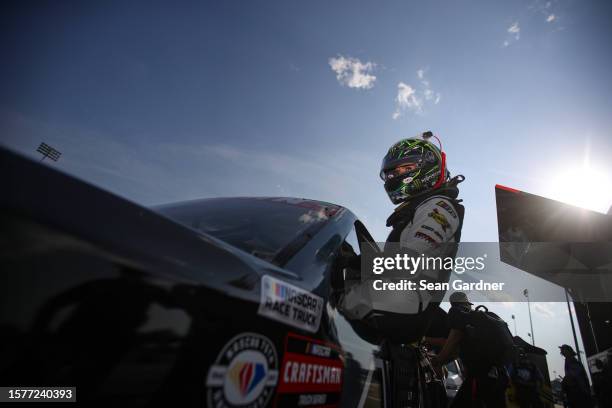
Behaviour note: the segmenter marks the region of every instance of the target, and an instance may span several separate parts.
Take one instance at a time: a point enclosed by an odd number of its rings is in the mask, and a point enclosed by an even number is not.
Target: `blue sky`
[[[612,114],[611,3],[603,1],[390,1],[386,2],[264,1],[240,2],[231,0],[214,2],[102,2],[15,2],[0,13],[2,63],[0,67],[0,143],[31,156],[39,142],[45,141],[65,153],[56,167],[145,205],[202,197],[246,195],[291,195],[342,203],[361,217],[377,239],[386,239],[384,221],[393,208],[378,179],[380,161],[387,148],[396,141],[430,128],[442,138],[451,173],[467,176],[461,192],[467,208],[463,237],[464,241],[495,241],[497,232],[493,189],[496,182],[605,212],[612,203]],[[554,357],[557,343],[572,343],[564,304],[542,304],[533,319],[542,323],[561,315],[556,335],[541,340]],[[523,304],[507,306],[506,317],[516,309],[519,327],[529,327]],[[557,358],[555,371],[562,372]]]

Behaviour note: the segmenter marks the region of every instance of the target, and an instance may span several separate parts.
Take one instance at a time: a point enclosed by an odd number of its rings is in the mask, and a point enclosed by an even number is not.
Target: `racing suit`
[[[418,254],[423,254],[454,257],[457,252],[457,245],[443,245],[450,243],[458,243],[460,239],[464,212],[464,208],[457,199],[458,193],[457,184],[463,180],[457,176],[443,188],[417,197],[399,206],[387,220],[387,225],[393,228],[387,240],[387,246],[399,242],[400,247],[408,249]],[[430,366],[429,359],[419,350],[415,355],[421,370],[417,371],[422,375],[425,392],[422,397],[424,406],[431,407],[446,407],[446,396],[444,384],[440,379],[436,380],[432,369],[428,370]],[[409,351],[405,349],[394,349],[390,344],[391,358],[396,366],[395,372],[404,372],[410,369],[411,361],[406,356]],[[437,298],[428,303],[423,313],[419,313],[420,317],[427,327],[430,321],[439,316],[439,309],[440,293]],[[394,391],[394,399],[404,400],[410,392],[406,393],[406,382],[395,378],[391,387]],[[448,275],[442,272],[428,271],[421,275],[434,281],[447,281]],[[424,299],[423,293],[418,299]]]
[[[393,214],[387,219],[387,226],[394,227],[386,242],[400,242],[403,247],[407,247],[419,253],[430,252],[436,249],[440,244],[460,241],[464,212],[464,207],[460,204],[461,200],[457,200],[458,192],[456,184],[462,180],[455,178],[445,187],[420,196],[397,207]]]

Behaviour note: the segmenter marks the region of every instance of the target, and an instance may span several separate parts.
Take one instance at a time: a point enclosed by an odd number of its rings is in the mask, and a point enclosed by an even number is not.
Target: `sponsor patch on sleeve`
[[[430,226],[424,224],[420,227],[431,232],[435,235],[442,241],[444,241],[444,238],[440,233]]]
[[[258,314],[283,323],[315,334],[319,329],[323,308],[323,299],[316,295],[303,289],[267,275],[263,275],[261,285],[261,294]]]
[[[275,403],[275,407],[335,407],[339,405],[344,371],[344,367],[340,355],[340,350],[337,346],[323,341],[289,333],[285,341],[285,350],[281,367]]]
[[[438,210],[438,209],[434,208],[428,215],[430,217],[437,223],[441,226],[444,232],[446,232],[448,228],[452,227],[451,226],[447,219],[445,215],[441,214]]]
[[[443,200],[441,200],[437,202],[436,205],[444,209],[445,211],[451,215],[453,219],[457,219],[457,215],[454,209],[446,202]]]
[[[438,242],[430,236],[426,234],[419,231],[418,230],[415,234],[415,237],[426,241],[433,246],[436,247],[439,245],[439,242]]]

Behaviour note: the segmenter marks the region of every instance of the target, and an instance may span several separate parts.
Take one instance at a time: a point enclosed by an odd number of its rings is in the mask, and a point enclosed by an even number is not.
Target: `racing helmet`
[[[383,158],[380,172],[380,176],[384,183],[384,187],[390,199],[395,205],[440,187],[449,177],[446,167],[445,155],[442,151],[441,143],[439,149],[427,139],[433,137],[440,141],[431,131],[423,132],[421,137],[404,139],[394,144]]]

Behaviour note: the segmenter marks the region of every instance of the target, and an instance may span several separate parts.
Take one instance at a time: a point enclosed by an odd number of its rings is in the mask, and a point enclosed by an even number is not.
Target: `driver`
[[[387,221],[387,226],[392,228],[386,243],[386,247],[399,243],[400,247],[416,254],[420,254],[455,257],[457,250],[456,244],[460,241],[464,212],[464,207],[457,198],[459,193],[457,185],[463,181],[464,177],[460,175],[451,178],[446,166],[446,156],[443,152],[440,141],[431,131],[426,131],[421,137],[404,139],[392,145],[383,159],[380,174],[385,189],[391,201],[398,205]],[[425,335],[432,345],[439,347],[443,344],[433,344],[432,340],[448,330],[445,313],[438,306],[443,296],[440,292],[418,294],[426,313],[423,317],[428,329]],[[448,274],[434,271],[423,271],[420,276],[432,282],[448,282]],[[440,148],[431,143],[432,138],[437,139]],[[388,293],[387,298],[391,299]]]
[[[421,134],[421,138],[411,138],[402,140],[392,145],[383,159],[380,174],[385,189],[391,201],[398,206],[387,220],[387,226],[392,228],[384,249],[396,245],[417,255],[423,254],[442,257],[455,257],[460,239],[464,213],[464,208],[457,199],[459,192],[457,185],[465,179],[462,175],[451,178],[446,168],[446,156],[443,152],[439,139],[430,131]],[[400,340],[415,339],[424,335],[426,340],[438,350],[443,346],[448,327],[446,314],[438,305],[444,293],[409,293],[399,294],[386,293],[384,297],[388,304],[386,308],[389,312],[404,312],[402,327],[397,330],[406,333]],[[433,282],[448,282],[449,272],[422,270],[419,276]],[[437,382],[438,386],[428,385],[429,399],[437,396],[440,406],[445,405],[445,397],[444,386]],[[403,366],[397,355],[392,354],[397,372],[408,369],[410,364]],[[404,307],[410,303],[409,297],[413,299],[413,304],[418,298],[418,309],[414,310]],[[421,367],[429,367],[426,357],[420,355],[418,359]],[[438,142],[439,148],[429,141],[434,137]],[[398,384],[397,391],[404,386]]]
[[[446,169],[445,154],[428,139],[437,138],[430,132],[425,132],[421,138],[404,139],[393,145],[383,159],[380,175],[384,182],[384,187],[392,202],[399,205],[386,222],[392,229],[385,246],[392,253],[391,247],[399,242],[400,246],[409,253],[455,257],[457,245],[446,245],[459,242],[463,215],[463,207],[457,198],[458,192],[457,184],[463,181],[463,176],[450,177]],[[372,342],[376,342],[382,339],[403,344],[409,344],[422,338],[438,312],[438,306],[444,294],[440,291],[414,290],[376,290],[368,280],[345,280],[344,293],[340,301],[342,311],[361,336]],[[432,283],[448,281],[450,271],[424,270],[419,272],[418,277]]]

